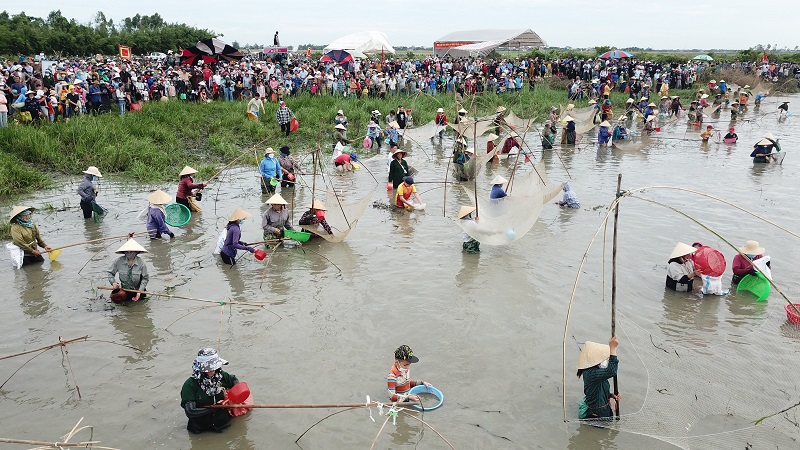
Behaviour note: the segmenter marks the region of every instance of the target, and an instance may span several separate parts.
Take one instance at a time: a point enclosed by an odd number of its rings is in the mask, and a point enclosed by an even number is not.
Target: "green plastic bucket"
[[[185,205],[177,203],[171,203],[165,206],[165,222],[169,225],[179,227],[185,225],[191,218],[191,212]]]
[[[286,229],[284,231],[284,237],[295,240],[299,242],[306,242],[311,238],[311,233]]]
[[[755,275],[749,274],[742,278],[737,287],[737,291],[748,291],[754,294],[757,298],[757,302],[765,301],[771,293],[771,287],[769,281],[760,273],[756,273]]]

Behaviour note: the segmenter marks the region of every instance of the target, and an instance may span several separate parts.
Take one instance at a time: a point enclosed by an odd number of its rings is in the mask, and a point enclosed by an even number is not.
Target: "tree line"
[[[90,23],[84,24],[64,17],[58,9],[49,13],[46,18],[29,17],[23,12],[12,16],[6,11],[0,12],[0,55],[31,55],[43,52],[47,55],[76,56],[86,56],[99,53],[105,55],[118,54],[118,44],[131,47],[134,54],[145,54],[155,51],[164,52],[194,45],[199,40],[217,36],[212,30],[194,28],[182,23],[168,23],[157,13],[150,16],[138,14],[124,19],[117,24],[100,11]]]

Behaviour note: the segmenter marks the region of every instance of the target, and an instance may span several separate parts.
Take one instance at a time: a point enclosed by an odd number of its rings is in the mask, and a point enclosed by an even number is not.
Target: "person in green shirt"
[[[109,282],[114,290],[111,295],[111,300],[118,303],[128,300],[135,302],[144,298],[146,296],[140,293],[127,291],[119,291],[120,288],[145,291],[149,280],[149,276],[147,267],[139,254],[148,252],[140,244],[133,239],[130,239],[115,252],[122,255],[113,262],[107,272]],[[115,279],[118,274],[119,282]]]
[[[203,407],[226,402],[225,392],[239,382],[236,376],[222,370],[222,366],[229,363],[220,357],[214,348],[203,348],[198,353],[193,363],[192,374],[184,383],[181,390],[181,405],[188,419],[187,430],[195,434],[210,431],[221,432],[230,425],[231,416],[226,408],[213,409]]]
[[[585,395],[581,402],[581,410],[580,419],[605,419],[612,418],[614,414],[611,405],[611,400],[620,401],[620,395],[611,393],[609,379],[617,375],[618,359],[616,355],[616,350],[619,343],[617,337],[613,336],[609,341],[607,345],[586,341],[578,359],[577,374],[579,378],[583,376]]]
[[[403,182],[403,178],[409,175],[409,168],[407,163],[404,159],[407,153],[395,146],[391,150],[391,156],[392,158],[389,164],[389,170],[387,188],[388,191],[390,183],[393,191],[395,189]]]
[[[13,244],[20,248],[24,253],[22,261],[22,266],[31,264],[44,262],[44,258],[41,256],[40,247],[49,252],[51,249],[44,241],[41,236],[38,228],[31,218],[34,208],[30,206],[14,206],[10,215],[10,219],[11,227],[10,231]]]

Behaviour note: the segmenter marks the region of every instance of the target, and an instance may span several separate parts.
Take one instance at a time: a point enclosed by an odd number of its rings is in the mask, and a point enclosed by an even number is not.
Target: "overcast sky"
[[[764,0],[756,2],[742,0],[673,2],[644,1],[623,3],[594,0],[468,0],[448,1],[412,0],[360,2],[319,0],[268,1],[244,0],[225,1],[213,0],[136,2],[130,1],[99,2],[95,0],[70,0],[62,2],[46,0],[37,2],[4,2],[3,8],[13,15],[24,11],[29,16],[46,17],[51,10],[59,9],[65,17],[84,23],[91,21],[99,9],[116,23],[129,16],[159,14],[168,22],[179,22],[216,31],[228,42],[271,44],[274,31],[280,31],[282,45],[326,44],[339,37],[358,31],[378,30],[386,33],[392,46],[431,46],[434,40],[452,31],[488,28],[529,28],[538,33],[550,46],[579,48],[601,45],[663,49],[682,48],[712,49],[717,48],[744,49],[759,44],[793,48],[800,44],[800,28],[797,24],[800,2],[789,0]],[[758,14],[763,14],[763,20],[758,22]]]

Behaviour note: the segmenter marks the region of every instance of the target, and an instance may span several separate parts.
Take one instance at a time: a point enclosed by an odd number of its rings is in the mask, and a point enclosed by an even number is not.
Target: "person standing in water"
[[[578,359],[577,369],[577,378],[583,377],[584,385],[584,396],[581,402],[583,411],[579,416],[580,419],[608,419],[613,417],[614,413],[611,406],[611,401],[619,402],[621,395],[612,393],[608,379],[616,376],[619,362],[616,353],[619,343],[617,337],[613,336],[606,345],[590,341],[586,341]]]
[[[192,210],[189,202],[189,198],[194,196],[193,190],[196,189],[200,190],[207,186],[207,183],[201,183],[195,184],[193,181],[192,175],[197,173],[197,171],[189,166],[185,166],[179,174],[180,180],[177,191],[176,198],[176,202],[183,205]]]
[[[461,222],[463,226],[467,226],[467,222],[472,226],[477,225],[477,217],[473,218],[473,214],[476,210],[476,208],[472,206],[461,206],[457,217]],[[462,251],[471,254],[476,254],[480,252],[480,242],[470,236],[470,235],[464,231],[462,247]]]
[[[109,284],[115,289],[125,289],[140,290],[144,291],[149,281],[149,276],[147,267],[142,259],[139,255],[148,251],[133,239],[129,239],[126,243],[121,246],[115,253],[123,255],[115,260],[107,271]],[[120,293],[112,293],[112,301],[118,303],[127,300],[136,302],[144,298],[144,294],[125,291]],[[118,275],[120,281],[118,283],[115,278]]]
[[[419,385],[423,385],[427,387],[431,386],[429,382],[410,380],[410,364],[419,362],[419,358],[413,354],[412,349],[407,345],[402,345],[394,352],[395,360],[392,366],[387,377],[387,387],[389,396],[391,402],[403,402],[407,401],[416,402],[420,401],[419,396],[406,393],[412,388]]]
[[[171,197],[160,189],[148,195],[147,199],[150,204],[148,208],[148,216],[147,227],[150,239],[161,239],[163,234],[169,235],[171,239],[175,237],[174,233],[170,231],[165,221],[166,214],[165,205],[171,201]]]
[[[269,146],[265,151],[264,157],[259,165],[259,172],[261,176],[261,190],[262,194],[275,194],[277,184],[283,179],[281,167],[279,161],[274,156],[274,150]]]
[[[188,419],[187,430],[196,434],[206,431],[213,431],[220,432],[230,426],[231,415],[226,408],[211,409],[204,406],[227,402],[226,391],[239,383],[237,377],[222,370],[222,365],[227,365],[228,361],[220,358],[216,350],[212,348],[203,348],[198,353],[192,365],[192,374],[184,383],[180,391],[181,405]]]
[[[85,219],[92,218],[93,210],[93,203],[95,202],[98,191],[94,183],[94,182],[103,177],[96,166],[90,166],[87,170],[83,172],[85,175],[78,188],[77,192],[80,197],[80,205]]]
[[[220,254],[223,263],[228,264],[232,266],[236,264],[237,250],[244,250],[254,254],[255,249],[241,240],[241,233],[240,226],[244,223],[247,218],[252,217],[249,213],[238,207],[230,216],[226,228],[226,236]]]
[[[35,208],[28,206],[14,206],[10,214],[10,219],[11,227],[10,232],[13,244],[20,248],[24,253],[23,255],[22,266],[31,264],[45,262],[38,249],[43,248],[48,252],[52,249],[45,242],[41,236],[37,225],[33,222],[31,217]]]

